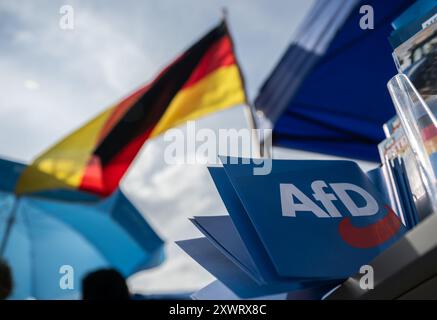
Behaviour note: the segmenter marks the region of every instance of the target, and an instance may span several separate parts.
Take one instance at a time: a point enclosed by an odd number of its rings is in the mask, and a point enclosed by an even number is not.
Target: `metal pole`
[[[19,202],[20,198],[18,196],[16,197],[15,197],[13,205],[9,216],[6,223],[7,223],[4,235],[3,236],[0,247],[0,257],[1,259],[4,255],[8,241],[9,240],[13,225],[15,223],[17,212]]]
[[[243,87],[246,98],[245,104],[249,113],[249,121],[252,129],[256,129],[258,134],[259,132],[256,111],[255,107],[250,103],[248,97],[247,90],[243,74],[239,63],[237,57],[236,58],[237,62],[236,64],[240,74],[240,76],[243,82]],[[264,141],[261,140],[261,136],[257,135],[259,154],[262,157],[271,158],[271,154],[270,154],[269,150],[265,150]],[[228,11],[227,7],[222,7],[221,12],[223,21],[227,27],[228,25],[227,20],[228,22]],[[232,50],[236,56],[235,49],[234,42],[231,35],[229,34],[231,40],[232,46]]]

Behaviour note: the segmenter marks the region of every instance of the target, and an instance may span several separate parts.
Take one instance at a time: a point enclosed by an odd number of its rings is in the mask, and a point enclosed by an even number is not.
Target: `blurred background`
[[[312,0],[274,1],[258,0],[221,1],[217,0],[156,1],[50,0],[28,0],[14,1],[0,0],[0,157],[28,162],[43,150],[92,117],[150,80],[164,67],[191,44],[219,22],[222,16],[222,8],[227,7],[229,27],[235,42],[235,50],[245,77],[249,100],[253,101],[258,90],[289,44],[295,31],[313,4]],[[160,267],[139,273],[129,278],[129,286],[135,292],[148,293],[181,292],[195,290],[211,282],[212,277],[174,245],[173,241],[192,237],[197,233],[186,217],[209,214],[216,215],[226,212],[205,167],[201,165],[165,165],[162,157],[164,145],[161,137],[147,142],[122,183],[122,189],[158,233],[166,242],[167,259]],[[197,121],[198,126],[215,129],[224,128],[244,128],[249,126],[247,115],[241,106],[217,113]],[[274,148],[274,156],[278,158],[334,158],[329,156],[287,149]],[[74,30],[64,30],[59,27],[60,7],[67,4],[74,8]],[[359,162],[367,170],[377,165],[369,162]]]

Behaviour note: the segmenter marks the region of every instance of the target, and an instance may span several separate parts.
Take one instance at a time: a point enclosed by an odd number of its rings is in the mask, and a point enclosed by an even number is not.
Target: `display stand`
[[[345,282],[336,290],[325,299],[329,300],[350,299],[437,299],[437,215],[432,214],[391,247],[382,253],[369,264],[373,267],[374,275],[374,288],[366,290],[361,289],[360,284],[360,280],[364,275],[359,273],[349,279]]]
[[[388,88],[409,143],[416,157],[417,163],[421,170],[422,182],[426,190],[430,204],[430,210],[426,213],[427,217],[391,247],[382,253],[369,264],[373,267],[374,289],[366,289],[366,285],[360,287],[360,282],[364,275],[359,273],[350,278],[325,299],[331,300],[340,299],[437,299],[437,214],[437,182],[435,168],[435,163],[431,163],[429,154],[426,149],[425,144],[419,123],[425,118],[435,130],[437,122],[431,109],[423,99],[406,75],[399,74],[389,81]]]

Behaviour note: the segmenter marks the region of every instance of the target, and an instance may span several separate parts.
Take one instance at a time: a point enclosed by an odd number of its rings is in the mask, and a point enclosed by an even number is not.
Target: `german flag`
[[[245,103],[246,99],[242,77],[233,50],[232,40],[225,23],[223,22],[191,47],[158,75],[154,81],[138,90],[117,104],[104,111],[92,120],[39,156],[34,161],[22,174],[16,187],[16,194],[39,192],[56,189],[77,189],[104,196],[111,194],[118,186],[121,179],[146,140],[157,136],[168,129],[211,113]]]

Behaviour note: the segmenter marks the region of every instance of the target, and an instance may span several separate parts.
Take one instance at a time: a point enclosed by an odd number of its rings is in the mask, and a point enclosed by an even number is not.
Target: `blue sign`
[[[357,272],[361,266],[367,264],[377,255],[395,242],[406,230],[401,221],[357,164],[351,161],[332,161],[272,160],[271,172],[266,175],[254,175],[254,168],[258,165],[246,160],[248,159],[222,158],[223,168],[212,168],[210,171],[231,218],[262,278],[268,282],[276,278],[309,278],[323,280],[347,278]]]

